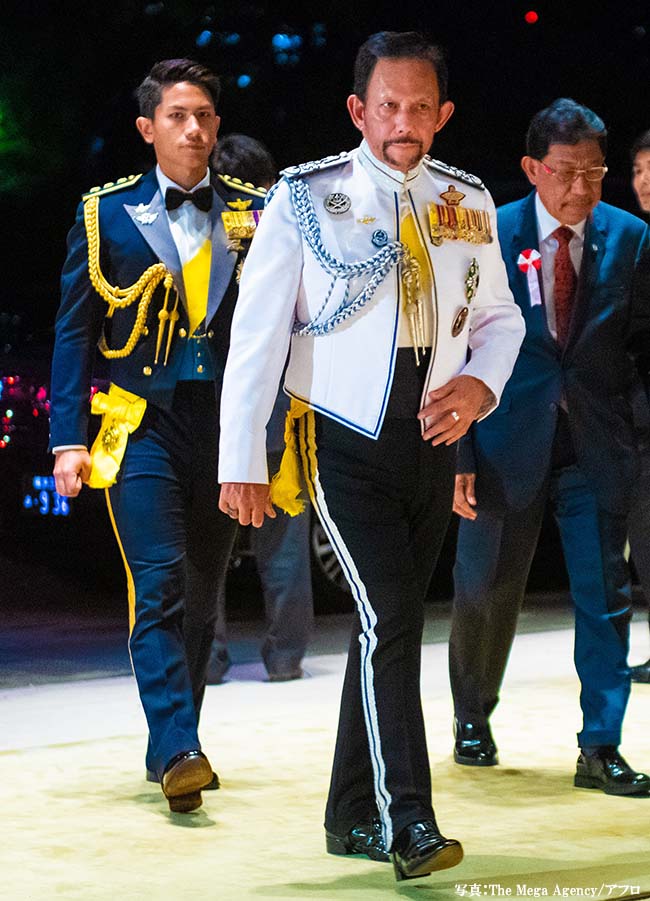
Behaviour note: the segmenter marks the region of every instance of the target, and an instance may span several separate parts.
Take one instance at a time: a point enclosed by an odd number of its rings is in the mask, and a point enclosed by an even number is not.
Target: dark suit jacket
[[[142,335],[129,357],[110,360],[110,377],[113,382],[163,408],[169,407],[178,377],[189,327],[181,265],[169,226],[154,169],[134,183],[99,195],[100,266],[105,279],[115,287],[131,286],[149,266],[161,260],[173,275],[180,297],[179,314],[167,364],[163,365],[161,353],[158,365],[154,365],[159,313],[163,303],[164,289],[161,284],[156,290],[147,314],[147,333]],[[76,221],[68,236],[68,253],[62,275],[62,299],[56,322],[56,341],[52,369],[52,408],[50,446],[86,444],[88,440],[89,392],[96,346],[105,323],[108,306],[90,284],[88,272],[88,248],[82,203],[79,207]],[[213,243],[207,314],[208,343],[219,387],[228,350],[230,326],[237,294],[235,272],[242,253],[230,249],[220,215],[233,203],[236,210],[244,200],[250,209],[260,209],[264,203],[262,192],[228,187],[220,178],[213,181],[215,193],[211,214],[213,222]],[[138,307],[137,302],[106,320],[106,334],[110,348],[123,348],[132,330]],[[137,220],[139,205],[144,205],[155,220],[149,222]]]
[[[458,471],[477,473],[476,491],[478,506],[495,510],[522,509],[531,502],[548,476],[560,401],[565,396],[572,439],[579,465],[591,484],[602,508],[624,512],[630,504],[630,493],[638,464],[629,393],[638,378],[627,350],[635,263],[650,245],[649,229],[640,219],[604,203],[598,203],[586,225],[583,257],[572,323],[566,347],[562,350],[549,332],[544,305],[531,306],[527,278],[516,263],[524,249],[539,249],[533,191],[527,198],[498,209],[498,231],[510,285],[526,321],[526,334],[515,367],[496,411],[481,422],[475,423],[461,445]]]

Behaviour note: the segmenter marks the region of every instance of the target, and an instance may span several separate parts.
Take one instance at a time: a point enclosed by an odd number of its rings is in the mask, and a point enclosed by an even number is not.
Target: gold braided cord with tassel
[[[401,265],[401,272],[404,289],[404,302],[403,307],[407,320],[415,357],[416,366],[420,366],[420,354],[426,354],[425,337],[424,304],[420,272],[420,263],[407,247],[406,253]]]
[[[305,501],[299,496],[302,489],[301,466],[301,460],[296,435],[296,423],[303,415],[311,413],[310,406],[292,397],[289,410],[286,414],[284,436],[285,447],[278,472],[272,477],[270,489],[270,496],[272,503],[293,517],[303,512],[305,508]]]
[[[144,271],[136,282],[125,289],[110,285],[100,269],[99,196],[91,196],[84,203],[84,219],[87,237],[89,277],[92,285],[99,295],[107,302],[109,307],[106,318],[112,318],[115,309],[123,309],[138,301],[138,306],[134,325],[128,340],[122,348],[116,349],[109,348],[103,333],[98,344],[100,352],[108,359],[124,358],[130,355],[140,337],[145,333],[147,316],[153,294],[160,283],[164,282],[165,294],[163,307],[159,316],[159,328],[156,361],[160,347],[165,324],[168,317],[170,333],[168,337],[164,365],[166,365],[174,326],[178,315],[173,319],[173,313],[177,312],[178,300],[178,292],[176,292],[176,304],[171,314],[167,313],[168,299],[173,283],[173,276],[162,262],[154,264]]]
[[[107,488],[114,484],[125,452],[129,435],[139,427],[145,412],[147,404],[146,400],[111,383],[108,394],[99,391],[94,395],[91,404],[91,413],[102,416],[101,427],[90,452],[92,466],[87,485],[92,488]]]

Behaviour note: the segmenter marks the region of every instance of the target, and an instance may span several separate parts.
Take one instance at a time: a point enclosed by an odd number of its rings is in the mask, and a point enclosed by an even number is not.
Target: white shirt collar
[[[172,187],[185,191],[185,189],[167,177],[163,172],[159,164],[156,165],[156,175],[161,193],[164,199],[167,188]],[[209,169],[206,169],[206,174],[199,182],[190,189],[191,192],[198,188],[208,186],[210,183],[210,176]]]
[[[423,164],[421,159],[417,166],[405,174],[398,170],[392,168],[376,158],[364,138],[359,148],[359,161],[374,181],[382,187],[393,192],[398,191],[415,180],[421,173]]]
[[[545,207],[536,191],[535,198],[535,208],[537,220],[538,236],[540,244],[551,236],[552,233],[555,229],[564,224],[551,215]],[[579,223],[568,226],[582,241],[584,238],[584,234],[586,223],[586,219],[582,219]]]

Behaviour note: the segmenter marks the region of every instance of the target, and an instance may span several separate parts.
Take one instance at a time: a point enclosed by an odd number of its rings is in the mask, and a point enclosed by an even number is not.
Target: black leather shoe
[[[454,753],[454,759],[456,763],[471,766],[494,766],[498,764],[498,758],[497,749],[492,736],[489,725],[481,726],[466,722],[462,722],[454,718],[454,734],[455,738]]]
[[[591,749],[587,753],[583,750],[578,759],[574,785],[581,788],[600,789],[606,794],[617,795],[629,795],[648,794],[650,790],[650,777],[643,773],[635,772],[620,754],[615,746],[605,746]]]
[[[209,784],[203,787],[202,791],[216,790],[220,788],[220,781],[216,772],[213,772],[212,779]],[[159,784],[160,780],[154,770],[146,769],[146,781],[152,783]]]
[[[448,839],[441,835],[435,821],[431,819],[413,823],[401,830],[394,840],[390,856],[393,863],[396,880],[400,881],[428,875],[433,872],[452,867],[460,863],[463,858],[463,848],[457,840]]]
[[[326,849],[328,853],[335,855],[363,855],[375,861],[389,862],[390,858],[385,846],[380,824],[377,819],[373,819],[371,823],[362,823],[355,825],[346,835],[339,835],[326,830]]]
[[[206,756],[200,750],[191,750],[176,755],[168,764],[163,774],[161,786],[172,812],[187,813],[200,807],[202,803],[201,790],[210,783],[213,777],[212,768]]]
[[[642,664],[629,668],[631,681],[639,683],[650,683],[650,659]]]

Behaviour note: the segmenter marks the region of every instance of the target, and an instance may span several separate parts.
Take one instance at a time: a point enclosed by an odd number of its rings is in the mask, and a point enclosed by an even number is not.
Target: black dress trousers
[[[326,829],[343,834],[357,823],[379,815],[388,848],[404,826],[432,815],[430,773],[420,695],[420,667],[425,595],[448,525],[452,508],[456,447],[434,446],[422,440],[420,422],[416,419],[426,367],[415,371],[412,350],[400,350],[387,416],[377,441],[319,414],[301,419],[301,448],[311,497],[348,579],[357,605],[343,689],[338,734],[325,822]]]

